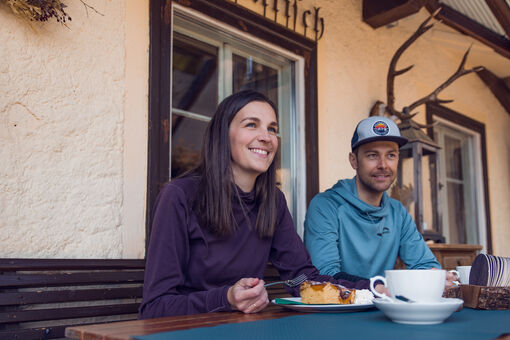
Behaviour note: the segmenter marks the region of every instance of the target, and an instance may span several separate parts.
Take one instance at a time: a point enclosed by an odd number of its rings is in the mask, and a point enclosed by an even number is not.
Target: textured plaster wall
[[[126,0],[126,30],[125,34],[126,56],[125,77],[126,81],[125,104],[125,116],[123,129],[124,137],[124,163],[122,219],[122,258],[145,258],[145,227],[147,172],[148,115],[149,43],[149,0]]]
[[[13,15],[5,5],[0,5],[0,61],[0,160],[0,257],[78,257],[117,258],[122,256],[123,250],[122,236],[126,226],[123,222],[124,159],[126,75],[126,1],[88,0],[104,17],[89,10],[88,17],[85,8],[77,1],[68,1],[67,12],[73,17],[68,29],[55,22],[33,23],[34,30]],[[138,80],[146,83],[148,78]]]

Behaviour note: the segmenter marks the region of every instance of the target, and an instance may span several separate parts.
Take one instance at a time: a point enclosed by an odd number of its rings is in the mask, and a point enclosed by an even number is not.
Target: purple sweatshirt
[[[196,195],[199,181],[199,177],[187,177],[173,180],[162,189],[156,202],[149,248],[147,254],[143,298],[139,312],[140,319],[189,314],[224,311],[232,311],[227,296],[227,290],[241,278],[263,278],[267,262],[271,261],[278,270],[282,280],[290,279],[303,273],[311,280],[336,282],[349,288],[368,289],[368,282],[364,280],[355,283],[343,280],[336,280],[329,276],[320,275],[317,269],[312,265],[308,252],[296,232],[282,192],[277,189],[277,226],[273,237],[261,239],[250,227],[236,198],[233,202],[233,214],[238,227],[232,235],[220,238],[199,225],[196,214],[192,211],[192,203]],[[258,208],[253,191],[249,193],[240,192],[251,226],[255,225]],[[299,296],[299,286],[288,290],[293,296]]]

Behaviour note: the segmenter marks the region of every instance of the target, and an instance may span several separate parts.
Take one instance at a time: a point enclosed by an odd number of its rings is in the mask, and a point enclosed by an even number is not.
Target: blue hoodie
[[[440,268],[440,265],[417,229],[413,220],[401,203],[383,193],[380,207],[372,206],[358,198],[356,186],[356,177],[339,181],[330,189],[315,196],[310,203],[305,220],[305,244],[309,251],[314,265],[318,268],[321,274],[332,275],[342,272],[367,278],[377,275],[384,275],[384,270],[393,269],[398,254],[408,269],[415,269]]]

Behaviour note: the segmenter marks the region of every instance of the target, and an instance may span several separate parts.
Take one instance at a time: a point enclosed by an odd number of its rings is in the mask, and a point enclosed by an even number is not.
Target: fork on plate
[[[266,287],[278,284],[284,284],[290,287],[294,287],[299,285],[307,280],[307,278],[306,274],[300,274],[300,275],[292,279],[283,281],[272,282],[264,285],[264,287]]]

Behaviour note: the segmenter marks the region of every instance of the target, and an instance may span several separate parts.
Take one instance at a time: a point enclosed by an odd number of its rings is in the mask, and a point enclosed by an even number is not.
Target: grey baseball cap
[[[408,142],[407,138],[402,136],[398,127],[392,119],[381,116],[372,116],[359,122],[356,128],[351,141],[351,146],[352,150],[363,144],[375,141],[392,141],[397,143],[400,147],[404,145]]]

